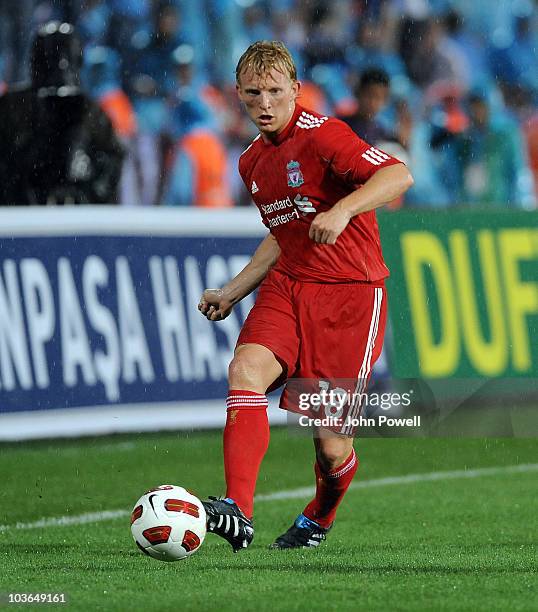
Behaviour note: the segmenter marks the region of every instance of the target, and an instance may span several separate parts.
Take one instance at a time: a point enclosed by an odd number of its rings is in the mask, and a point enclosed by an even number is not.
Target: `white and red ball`
[[[191,555],[199,549],[206,535],[206,512],[200,500],[195,496],[182,487],[171,485],[162,485],[147,492],[136,502],[131,515],[131,533],[139,549],[146,554],[156,559],[164,561],[174,561],[186,558]]]

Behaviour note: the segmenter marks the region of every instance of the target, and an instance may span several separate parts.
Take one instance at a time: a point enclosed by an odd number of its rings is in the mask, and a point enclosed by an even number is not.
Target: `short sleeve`
[[[333,173],[350,185],[358,186],[363,184],[379,169],[404,162],[365,142],[345,123],[336,119],[331,119],[318,129],[315,130],[316,147],[319,155],[330,167]]]

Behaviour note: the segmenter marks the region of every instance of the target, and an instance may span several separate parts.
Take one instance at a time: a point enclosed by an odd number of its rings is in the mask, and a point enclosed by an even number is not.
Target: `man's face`
[[[369,120],[373,120],[384,107],[387,103],[389,95],[389,91],[388,87],[382,84],[372,83],[371,84],[363,86],[358,93],[359,112],[361,115]]]
[[[261,133],[270,139],[284,130],[294,112],[295,102],[300,86],[297,81],[292,81],[290,77],[273,67],[269,72],[259,75],[248,69],[239,75],[239,82],[236,86],[239,98],[244,105],[249,116]]]

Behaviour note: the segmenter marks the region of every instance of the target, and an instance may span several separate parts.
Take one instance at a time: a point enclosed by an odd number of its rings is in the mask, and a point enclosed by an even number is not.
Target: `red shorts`
[[[317,392],[337,387],[351,393],[364,393],[374,364],[381,352],[385,328],[386,314],[386,292],[383,281],[372,283],[363,282],[330,284],[300,282],[278,272],[271,271],[260,287],[256,301],[243,326],[237,344],[256,343],[264,346],[273,352],[284,368],[284,374],[270,389],[278,388],[287,378],[287,383],[281,399],[281,407],[303,414],[305,408],[299,406],[298,397],[299,389]],[[357,414],[360,409],[355,403],[349,409]],[[341,433],[350,433],[351,429],[343,427]],[[298,387],[293,381],[299,379],[301,383]]]

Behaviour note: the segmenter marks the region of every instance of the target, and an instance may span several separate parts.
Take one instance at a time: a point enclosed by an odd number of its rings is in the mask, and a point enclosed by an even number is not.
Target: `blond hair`
[[[250,69],[258,76],[269,73],[273,68],[287,76],[293,81],[297,81],[297,72],[295,64],[289,51],[283,43],[279,41],[257,41],[249,46],[239,59],[236,69],[236,80],[239,84],[239,78],[242,73]]]

